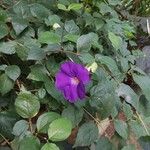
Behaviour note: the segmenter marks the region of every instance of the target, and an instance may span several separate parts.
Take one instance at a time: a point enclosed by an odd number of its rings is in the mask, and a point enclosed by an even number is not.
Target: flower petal
[[[72,61],[68,61],[64,63],[61,65],[61,71],[63,72],[69,76],[72,76],[70,77],[74,76],[74,71],[73,70],[75,63],[71,62]]]
[[[90,81],[90,77],[89,72],[85,67],[79,64],[76,64],[76,72],[77,78],[83,82],[83,84],[85,84],[89,82]]]
[[[82,82],[80,82],[77,87],[77,90],[79,98],[81,99],[85,98],[85,88]]]
[[[57,89],[61,89],[60,90],[64,88],[66,86],[71,84],[71,78],[64,73],[60,71],[56,74],[56,78],[55,87],[56,85]]]
[[[63,91],[65,97],[69,102],[73,103],[77,101],[79,97],[78,94],[77,89],[77,85],[69,85],[71,86],[66,86]]]

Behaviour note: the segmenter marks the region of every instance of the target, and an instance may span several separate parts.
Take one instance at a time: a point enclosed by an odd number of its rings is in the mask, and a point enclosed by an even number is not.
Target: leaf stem
[[[32,121],[30,117],[28,121],[29,121],[29,128],[32,134],[33,132]]]

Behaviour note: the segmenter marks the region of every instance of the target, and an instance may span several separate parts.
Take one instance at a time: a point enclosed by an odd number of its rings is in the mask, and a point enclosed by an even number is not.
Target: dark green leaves
[[[10,91],[13,87],[13,85],[14,85],[12,80],[5,74],[1,74],[3,75],[0,75],[0,93],[3,95]]]
[[[0,24],[0,39],[1,39],[7,35],[9,31],[9,30],[6,24]]]
[[[50,140],[55,141],[60,141],[64,140],[69,137],[70,133],[71,135],[72,126],[71,121],[65,118],[60,118],[58,119],[53,121],[50,125],[48,131],[48,136]]]
[[[84,123],[79,129],[75,143],[74,147],[79,146],[88,146],[95,142],[97,140],[98,136],[98,129],[94,123],[90,122],[88,123]]]
[[[34,95],[30,93],[24,92],[20,92],[15,102],[15,104],[16,110],[19,115],[24,118],[31,118],[35,116],[38,112],[40,107],[40,104],[37,97]]]

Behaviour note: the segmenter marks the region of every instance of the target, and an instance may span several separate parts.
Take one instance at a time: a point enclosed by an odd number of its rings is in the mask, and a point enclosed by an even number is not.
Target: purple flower
[[[58,89],[63,93],[65,98],[70,102],[72,103],[78,100],[78,99],[82,99],[85,98],[85,87],[84,85],[88,83],[90,80],[89,73],[87,69],[83,66],[70,61],[67,61],[61,65],[60,71],[56,74],[56,80],[55,84],[57,88]]]

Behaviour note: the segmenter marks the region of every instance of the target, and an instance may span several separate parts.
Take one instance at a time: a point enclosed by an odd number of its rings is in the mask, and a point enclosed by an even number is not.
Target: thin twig
[[[148,132],[147,126],[142,119],[139,113],[136,111],[136,114],[139,119],[141,122],[141,123],[143,126],[147,134],[150,135],[149,130]]]
[[[83,109],[84,111],[97,123],[102,129],[103,130],[104,130],[105,136],[109,138],[110,140],[110,138],[106,131],[105,131],[101,125],[101,123],[97,120],[99,119],[97,119],[89,112],[84,108]]]
[[[0,135],[5,141],[8,145],[11,145],[9,141],[0,133]]]

